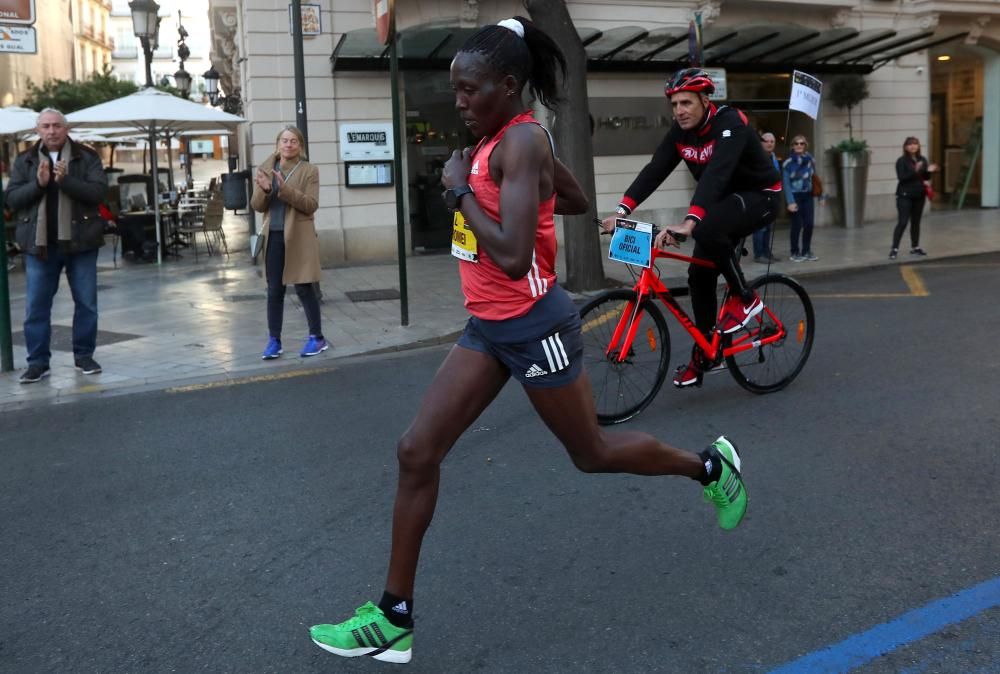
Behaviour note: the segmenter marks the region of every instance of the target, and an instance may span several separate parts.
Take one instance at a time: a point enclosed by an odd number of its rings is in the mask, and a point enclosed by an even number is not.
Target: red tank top
[[[485,250],[478,248],[478,262],[460,260],[460,273],[466,309],[476,317],[488,320],[501,320],[521,316],[527,313],[538,300],[544,296],[556,281],[555,264],[557,245],[554,224],[554,211],[556,196],[554,192],[552,196],[539,204],[536,235],[531,267],[526,276],[514,281],[493,261]],[[474,191],[476,200],[489,217],[500,223],[500,188],[491,177],[489,171],[489,157],[508,129],[517,124],[528,123],[538,124],[530,110],[514,117],[491,138],[483,138],[473,152],[469,183]]]

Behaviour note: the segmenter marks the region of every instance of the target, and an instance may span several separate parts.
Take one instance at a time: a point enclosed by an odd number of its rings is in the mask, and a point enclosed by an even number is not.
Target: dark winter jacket
[[[84,252],[104,246],[104,234],[105,222],[98,214],[98,206],[103,202],[108,189],[106,176],[100,158],[93,149],[67,139],[71,146],[67,174],[59,184],[59,189],[69,196],[72,203],[71,238],[67,252],[71,254]],[[36,232],[39,206],[46,195],[46,190],[37,183],[40,141],[16,158],[5,194],[5,204],[13,213],[13,220],[16,225],[16,242],[23,252],[34,255],[40,252],[36,243]]]
[[[916,160],[911,159],[909,155],[904,153],[896,162],[896,173],[899,181],[896,191],[896,195],[914,199],[925,197],[923,181],[931,179],[926,157],[918,154]],[[920,172],[915,167],[917,162],[922,162]]]
[[[733,193],[767,190],[780,193],[780,176],[744,114],[735,108],[725,106],[717,107],[713,104],[699,128],[685,131],[675,122],[650,160],[626,191],[622,204],[630,211],[645,200],[669,175],[682,159],[698,183],[690,203],[688,215],[699,220],[704,216],[706,208]]]

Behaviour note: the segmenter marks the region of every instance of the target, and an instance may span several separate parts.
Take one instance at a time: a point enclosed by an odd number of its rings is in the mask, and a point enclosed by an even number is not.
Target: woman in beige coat
[[[303,153],[304,137],[295,126],[286,126],[278,135],[276,152],[268,157],[257,170],[250,207],[264,214],[263,230],[267,287],[267,309],[269,340],[262,355],[262,359],[276,359],[282,354],[281,336],[286,285],[293,283],[307,318],[309,335],[301,352],[302,357],[314,356],[330,348],[322,333],[319,303],[313,284],[321,279],[318,243],[313,216],[318,206],[319,181],[317,168],[309,163]]]

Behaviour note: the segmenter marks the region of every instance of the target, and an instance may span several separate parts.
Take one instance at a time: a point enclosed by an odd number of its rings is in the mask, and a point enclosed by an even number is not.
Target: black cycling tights
[[[718,269],[711,269],[693,264],[689,266],[688,278],[695,323],[703,334],[708,335],[715,325],[717,314],[716,286],[719,274],[723,275],[732,290],[746,297],[749,292],[738,261],[742,251],[735,251],[736,244],[754,231],[773,222],[777,214],[778,196],[775,192],[758,191],[731,194],[716,204],[709,206],[703,219],[694,229],[693,236],[695,240],[694,256],[714,261]]]

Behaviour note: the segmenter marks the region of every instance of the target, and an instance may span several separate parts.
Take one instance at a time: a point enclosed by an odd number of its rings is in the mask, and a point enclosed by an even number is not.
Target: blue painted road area
[[[879,657],[935,634],[948,627],[1000,606],[1000,576],[945,598],[940,599],[830,646],[814,652],[772,670],[770,674],[833,674],[853,671]],[[1000,671],[1000,645],[991,637],[991,644],[984,645],[993,651],[992,668],[980,671]],[[945,671],[935,667],[923,667],[918,664],[905,670],[914,674],[925,671]],[[968,643],[959,642],[960,647],[969,647]]]

